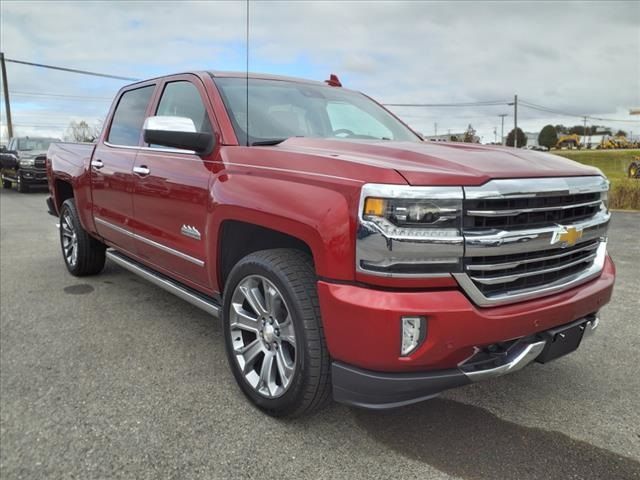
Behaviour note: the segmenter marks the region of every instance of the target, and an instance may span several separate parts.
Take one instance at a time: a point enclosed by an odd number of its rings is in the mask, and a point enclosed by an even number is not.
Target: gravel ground
[[[512,375],[451,391],[432,401],[389,412],[363,411],[335,404],[311,418],[283,421],[267,417],[246,402],[227,368],[219,321],[110,263],[101,276],[80,279],[70,276],[63,267],[54,219],[45,212],[45,192],[22,194],[5,190],[0,194],[0,312],[0,477],[4,479],[71,478],[176,478],[304,478],[537,479],[547,478],[640,479],[640,388],[639,363],[640,213],[615,213],[612,223],[610,247],[619,275],[612,303],[602,311],[600,331],[573,354],[545,366],[536,364]]]

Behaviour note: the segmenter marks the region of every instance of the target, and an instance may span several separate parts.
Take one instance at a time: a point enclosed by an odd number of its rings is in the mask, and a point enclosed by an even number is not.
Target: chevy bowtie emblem
[[[560,227],[555,231],[551,240],[551,244],[561,243],[562,248],[571,246],[575,245],[578,240],[582,238],[583,234],[583,229],[578,230],[576,227],[569,226],[571,227],[558,226]]]

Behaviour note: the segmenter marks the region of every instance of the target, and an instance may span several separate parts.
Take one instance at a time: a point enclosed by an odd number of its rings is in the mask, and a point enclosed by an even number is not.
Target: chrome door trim
[[[190,262],[200,267],[204,266],[205,262],[201,260],[169,247],[152,240],[111,223],[98,217],[95,217],[95,221],[122,234],[143,242],[149,245],[157,248],[165,252],[173,255]]]
[[[112,148],[125,149],[147,151],[167,153],[187,154],[192,155],[196,155],[196,152],[192,150],[181,149],[177,149],[169,147],[158,147],[134,146],[118,145],[110,143],[107,141],[103,141],[104,145]]]
[[[109,249],[106,253],[107,257],[120,266],[138,275],[159,287],[171,293],[193,305],[216,317],[219,316],[220,307],[212,300],[203,297],[205,296],[196,295],[180,284],[164,277],[149,269],[132,261],[119,252]]]

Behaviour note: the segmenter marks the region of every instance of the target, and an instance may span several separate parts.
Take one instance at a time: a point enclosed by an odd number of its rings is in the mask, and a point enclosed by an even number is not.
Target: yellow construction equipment
[[[600,149],[622,149],[629,148],[632,146],[625,136],[618,136],[605,138],[600,142],[602,143],[597,147]]]
[[[567,148],[571,149],[576,148],[580,148],[581,145],[580,140],[580,136],[576,134],[572,134],[568,135],[564,135],[559,137],[555,148],[559,149],[563,148]]]

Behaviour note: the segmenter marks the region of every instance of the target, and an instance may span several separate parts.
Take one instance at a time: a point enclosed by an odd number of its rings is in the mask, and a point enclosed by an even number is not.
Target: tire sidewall
[[[24,181],[22,174],[19,170],[17,176],[17,188],[18,192],[22,193],[26,193],[28,191],[28,187]]]
[[[243,393],[261,408],[276,416],[288,414],[301,403],[306,380],[308,376],[308,367],[309,363],[306,333],[302,321],[303,316],[299,303],[286,278],[275,268],[269,266],[266,262],[254,259],[245,262],[241,260],[232,271],[226,283],[223,300],[222,319],[226,353],[233,374]],[[252,275],[259,275],[265,277],[274,284],[283,296],[292,317],[296,339],[296,348],[295,371],[292,383],[284,394],[276,398],[268,398],[257,393],[244,377],[236,360],[231,340],[229,314],[233,293],[238,284],[246,277]]]
[[[76,275],[79,270],[79,261],[76,261],[76,265],[72,267],[67,261],[65,254],[63,245],[62,226],[63,217],[68,212],[76,234],[76,236],[79,236],[79,229],[80,227],[75,208],[75,205],[72,200],[68,200],[63,203],[60,213],[59,222],[60,220],[59,234],[60,246],[64,263],[67,269],[71,274]],[[77,248],[81,249],[80,241],[78,241]],[[79,259],[79,252],[78,257]]]

